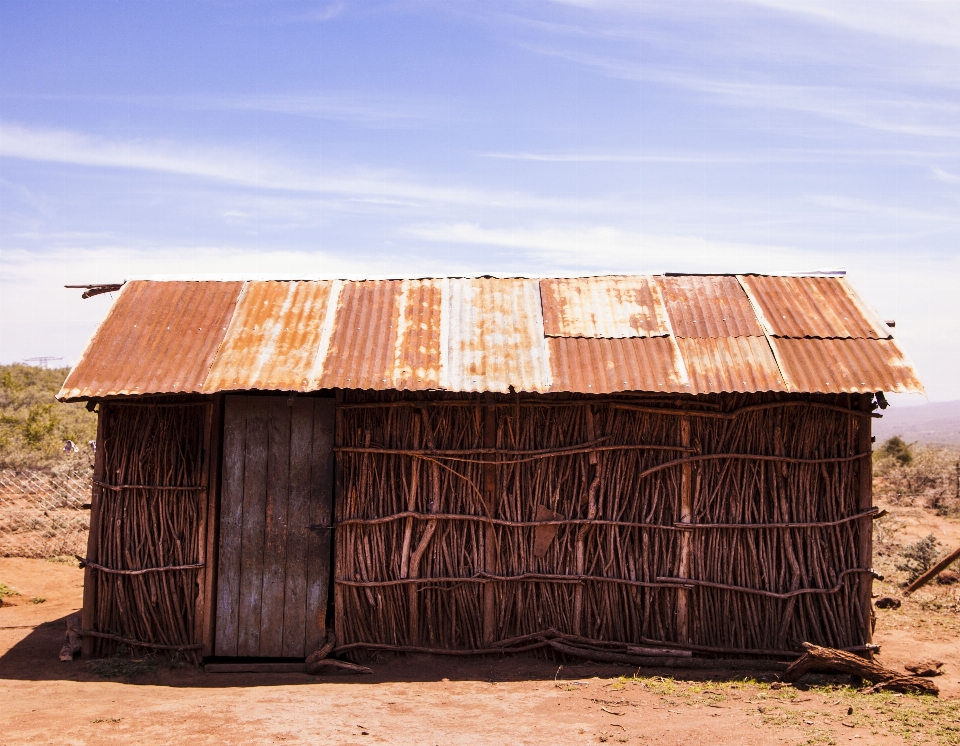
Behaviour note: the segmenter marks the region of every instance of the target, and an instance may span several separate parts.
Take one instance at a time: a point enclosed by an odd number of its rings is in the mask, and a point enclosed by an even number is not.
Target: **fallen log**
[[[908,596],[926,584],[955,561],[960,559],[960,548],[957,548],[955,551],[948,555],[922,575],[912,582],[904,591],[904,596]]]
[[[72,661],[76,655],[81,651],[81,634],[80,621],[77,616],[72,616],[67,619],[67,626],[64,643],[59,654],[60,661]]]
[[[703,670],[776,671],[784,671],[787,664],[778,661],[754,660],[709,659],[686,657],[678,657],[629,655],[613,651],[576,647],[553,639],[545,641],[546,645],[561,653],[586,660],[601,662],[619,663],[637,667],[690,669]]]
[[[783,677],[785,681],[796,682],[806,674],[812,672],[852,674],[874,685],[867,692],[886,690],[911,693],[939,695],[939,688],[931,682],[918,676],[908,676],[851,653],[831,648],[822,647],[805,642],[801,646],[806,650],[805,654],[787,668]]]

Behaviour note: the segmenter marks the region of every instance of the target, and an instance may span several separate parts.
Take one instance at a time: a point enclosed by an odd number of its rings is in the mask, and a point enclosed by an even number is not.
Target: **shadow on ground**
[[[645,676],[658,675],[689,681],[741,681],[747,679],[774,681],[777,676],[770,674],[731,673],[672,669],[638,668],[613,664],[549,659],[528,654],[467,659],[425,655],[375,654],[366,664],[375,670],[373,675],[333,675],[313,676],[302,673],[207,673],[193,665],[167,656],[131,656],[86,660],[81,657],[69,662],[60,662],[58,658],[66,627],[67,615],[58,619],[42,623],[0,656],[0,679],[31,681],[71,680],[76,681],[117,681],[130,684],[184,687],[230,687],[269,686],[330,682],[366,684],[392,682],[475,681],[497,682],[551,680],[566,681],[596,677],[607,678],[640,674]]]

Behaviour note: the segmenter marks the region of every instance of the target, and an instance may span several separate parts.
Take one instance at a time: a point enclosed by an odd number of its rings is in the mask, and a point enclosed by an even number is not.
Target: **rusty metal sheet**
[[[891,339],[890,331],[877,315],[857,294],[844,277],[797,277],[748,275],[737,276],[755,307],[758,316],[767,334],[778,337],[803,338],[862,338]]]
[[[440,352],[440,280],[408,280],[404,281],[369,281],[345,283],[339,299],[329,345],[318,364],[312,384],[314,388],[340,388],[422,390],[439,388]]]
[[[199,392],[233,314],[243,282],[162,282],[132,281],[127,283],[88,345],[83,357],[71,372],[58,395],[63,401],[80,398],[157,393]]]
[[[644,278],[586,278],[589,289],[561,308],[560,298],[579,280],[438,279],[394,281],[188,282],[128,282],[59,394],[65,399],[134,394],[266,389],[298,391],[345,388],[475,391],[559,391],[598,393],[635,390],[694,393],[748,391],[923,391],[916,372],[892,340],[865,337],[788,339],[776,333],[798,333],[804,322],[796,314],[809,314],[808,332],[867,335],[876,325],[849,286],[836,278],[740,278],[754,308],[782,312],[777,323],[765,322],[768,336],[757,335],[729,278],[665,278],[664,291],[678,336],[646,336],[671,326],[658,287]],[[798,311],[788,304],[793,279],[809,290]],[[602,312],[576,316],[594,292],[603,297]],[[543,313],[553,313],[552,328],[574,336],[548,336]],[[806,307],[824,297],[823,309]],[[639,307],[655,309],[640,315]]]
[[[677,337],[698,338],[714,338],[754,336],[762,337],[764,332],[745,292],[734,276],[669,276],[659,279],[673,332]]]
[[[497,279],[489,278],[461,279],[442,279],[441,339],[440,344],[441,362],[440,385],[446,390],[472,392],[508,392],[511,386],[517,391],[542,392],[549,390],[551,383],[550,366],[541,310],[539,281],[526,279]]]
[[[663,336],[670,334],[666,310],[658,285],[652,278],[640,276],[610,276],[560,279],[544,279],[540,281],[544,332],[549,337],[624,338]]]
[[[549,351],[553,380],[551,391],[605,394],[624,391],[641,391],[683,393],[690,392],[689,382],[675,340],[667,337],[608,339],[567,338],[548,338]]]
[[[691,393],[787,391],[787,387],[782,377],[775,357],[765,337],[729,337],[725,338],[678,338],[677,342],[690,382]]]
[[[393,371],[397,300],[400,289],[400,281],[364,281],[344,283],[336,309],[330,341],[322,364],[318,364],[318,377],[313,383],[313,388],[393,389]]]
[[[440,388],[441,280],[408,280],[401,282],[396,315],[397,331],[394,345],[393,370],[394,387],[400,390],[419,390]]]
[[[776,338],[771,341],[791,391],[802,393],[870,393],[878,391],[893,393],[925,393],[915,368],[893,340],[863,339],[794,339]]]
[[[205,393],[234,390],[266,390],[307,391],[310,386],[309,374],[318,350],[331,295],[332,281],[253,281],[246,283],[226,335],[202,388]]]

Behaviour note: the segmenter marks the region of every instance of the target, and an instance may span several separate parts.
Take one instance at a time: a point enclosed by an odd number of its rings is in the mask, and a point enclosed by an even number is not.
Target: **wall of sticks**
[[[334,622],[340,650],[360,660],[375,650],[494,651],[548,632],[588,641],[651,644],[725,655],[773,655],[797,651],[801,641],[854,650],[870,642],[870,538],[873,514],[870,497],[869,396],[716,395],[692,398],[432,395],[428,400],[391,392],[345,392],[337,416],[338,483],[336,500]]]
[[[83,625],[84,655],[90,657],[109,655],[123,650],[146,651],[182,651],[187,659],[199,662],[202,570],[205,564],[203,542],[207,495],[207,441],[210,430],[210,404],[197,402],[101,402],[90,534],[86,557],[80,558],[86,568]]]

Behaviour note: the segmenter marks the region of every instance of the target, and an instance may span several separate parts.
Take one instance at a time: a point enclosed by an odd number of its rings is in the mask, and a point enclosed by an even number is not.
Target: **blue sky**
[[[49,354],[74,362],[111,299],[84,300],[61,285],[157,275],[414,276],[485,272],[523,274],[688,271],[799,271],[842,267],[884,318],[897,318],[897,335],[918,366],[932,400],[954,399],[960,360],[960,3],[820,0],[713,0],[709,2],[375,2],[0,2],[0,363]]]

